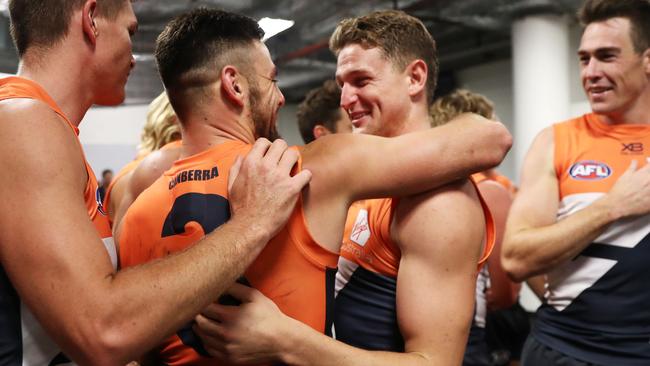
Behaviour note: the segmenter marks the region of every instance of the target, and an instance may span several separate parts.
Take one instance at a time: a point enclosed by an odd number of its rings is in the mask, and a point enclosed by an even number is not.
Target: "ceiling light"
[[[259,26],[264,30],[265,34],[262,40],[263,42],[293,26],[295,22],[291,20],[279,19],[264,17],[258,21]]]

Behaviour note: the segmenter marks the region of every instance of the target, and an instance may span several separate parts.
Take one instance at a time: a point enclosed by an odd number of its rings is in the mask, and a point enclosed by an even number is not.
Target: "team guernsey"
[[[532,334],[542,344],[580,360],[600,365],[635,366],[650,365],[650,292],[647,287],[650,281],[650,215],[620,220],[608,226],[607,230],[574,259],[547,274],[546,304],[538,310],[537,321]],[[554,155],[555,172],[558,178],[560,204],[556,219],[561,220],[586,207],[609,191],[633,160],[637,160],[640,166],[644,166],[649,155],[644,148],[650,148],[650,125],[607,125],[594,114],[587,115],[554,125],[555,150]]]
[[[336,296],[333,335],[339,340],[356,347],[371,350],[382,350],[400,352],[404,350],[404,341],[397,322],[396,294],[398,269],[401,256],[399,247],[391,240],[390,227],[399,200],[394,198],[385,198],[355,202],[350,208],[348,213],[336,278]],[[485,218],[486,230],[486,238],[483,255],[479,264],[486,260],[494,244],[494,225],[490,214],[482,198],[480,199]]]
[[[0,365],[4,366],[59,365],[69,365],[73,364],[60,350],[54,342],[45,332],[33,315],[22,302],[8,279],[4,270],[0,265]],[[88,214],[103,242],[114,268],[116,268],[117,260],[116,250],[109,225],[99,197],[98,186],[94,173],[84,158],[88,178],[84,193],[84,198]],[[73,133],[78,136],[79,131],[67,118],[53,100],[41,86],[30,80],[18,77],[9,77],[0,80],[0,101],[11,99],[23,98],[37,100],[47,105],[67,123]],[[80,153],[83,157],[83,150],[77,138]]]
[[[490,281],[489,266],[487,263],[479,270],[476,283],[475,296],[475,310],[464,356],[463,365],[468,366],[488,366],[492,364],[490,353],[487,343],[485,327],[486,327],[487,303],[486,292],[491,286]],[[514,194],[516,189],[513,183],[506,177],[495,172],[488,175],[483,172],[472,174],[472,178],[477,185],[484,181],[492,181],[498,183],[507,191],[511,194]]]
[[[160,178],[138,197],[125,216],[120,240],[120,260],[123,267],[131,266],[165,256],[188,247],[227,221],[230,215],[227,191],[228,173],[237,156],[245,156],[252,146],[238,141],[229,141],[193,156],[178,161]],[[286,225],[270,242],[246,271],[241,281],[256,288],[276,303],[284,313],[307,324],[317,330],[327,334],[331,328],[335,273],[338,255],[324,249],[313,240],[307,228],[300,199]],[[154,352],[160,364],[177,365],[216,365],[215,360],[207,358],[200,342],[188,325],[163,342]]]

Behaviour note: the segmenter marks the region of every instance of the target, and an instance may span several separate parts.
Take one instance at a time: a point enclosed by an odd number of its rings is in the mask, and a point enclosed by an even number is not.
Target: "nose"
[[[279,95],[278,106],[280,107],[284,106],[286,101],[284,96],[280,89],[278,88]]]
[[[357,95],[354,88],[347,84],[343,84],[341,88],[341,97],[340,106],[346,111],[351,109],[354,104],[358,100]]]
[[[134,56],[132,55],[131,54],[130,67],[132,69],[134,68],[136,64],[136,60]]]
[[[591,80],[597,79],[601,77],[601,70],[599,61],[594,57],[590,57],[586,65],[583,66],[582,73],[583,78]]]

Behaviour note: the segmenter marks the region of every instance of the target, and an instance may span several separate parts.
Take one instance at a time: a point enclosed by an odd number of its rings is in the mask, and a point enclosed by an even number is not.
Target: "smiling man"
[[[547,273],[547,301],[538,311],[535,327],[524,348],[523,365],[650,365],[650,294],[648,290],[650,246],[650,167],[647,163],[650,139],[650,2],[646,0],[589,0],[578,13],[585,28],[578,52],[583,86],[593,112],[549,127],[537,136],[524,162],[520,190],[511,209],[503,247],[503,266],[513,278],[520,281],[541,273]]]

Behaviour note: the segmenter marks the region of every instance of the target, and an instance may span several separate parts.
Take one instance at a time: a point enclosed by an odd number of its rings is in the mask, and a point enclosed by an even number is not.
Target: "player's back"
[[[168,255],[188,247],[228,220],[230,216],[227,187],[229,169],[234,163],[238,155],[245,155],[251,146],[240,142],[228,142],[188,158],[179,160],[159,179],[136,200],[125,216],[120,237],[122,266],[131,266]],[[328,313],[328,307],[333,301],[334,278],[337,255],[324,249],[313,240],[307,228],[301,201],[299,201],[286,226],[274,237],[244,274],[246,282],[259,290],[276,303],[284,313],[305,323],[321,332],[328,331],[331,317]],[[201,348],[188,325],[167,341],[157,350],[163,362],[174,365],[209,363],[214,361],[200,357]]]

